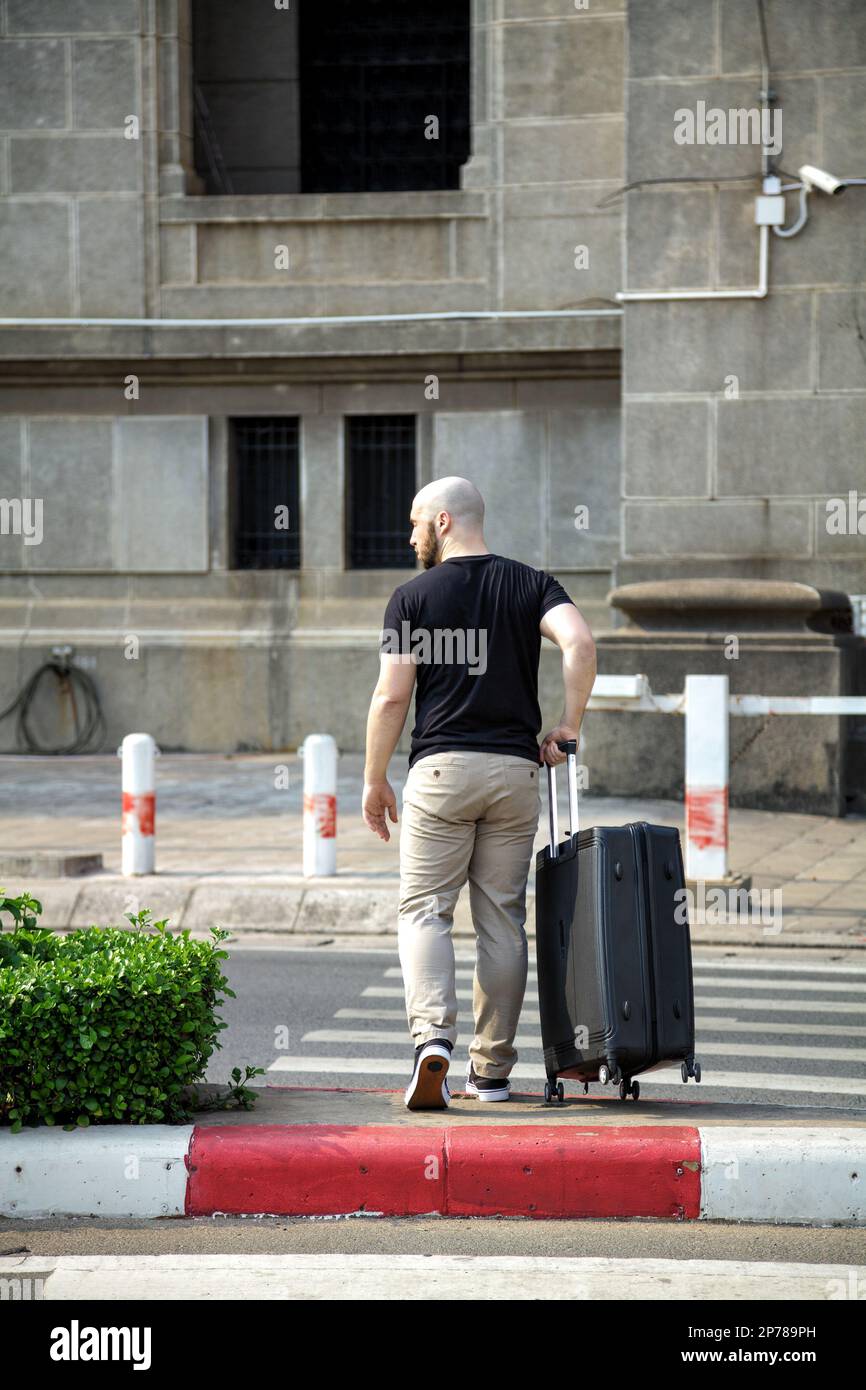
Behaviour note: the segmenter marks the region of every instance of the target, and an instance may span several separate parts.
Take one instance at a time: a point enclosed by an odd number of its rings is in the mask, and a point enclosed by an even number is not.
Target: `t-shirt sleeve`
[[[380,634],[379,649],[380,654],[405,654],[411,652],[411,632],[413,626],[410,601],[401,585],[393,593],[387,605]]]
[[[541,578],[539,613],[539,621],[549,609],[564,603],[573,603],[573,601],[559,582],[553,576],[542,571]]]

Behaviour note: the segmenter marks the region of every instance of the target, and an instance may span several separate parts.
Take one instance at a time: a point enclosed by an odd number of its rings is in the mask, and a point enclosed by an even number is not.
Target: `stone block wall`
[[[58,0],[7,0],[0,42],[0,291],[4,315],[63,316],[141,315],[144,311],[146,91],[138,0],[90,0],[69,4]],[[139,121],[136,138],[126,138],[129,116]]]
[[[769,235],[769,295],[764,299],[628,303],[624,327],[624,525],[619,580],[717,571],[795,579],[856,593],[866,591],[866,535],[853,531],[833,536],[827,529],[827,500],[857,490],[866,497],[866,354],[860,325],[866,322],[866,188],[851,188],[842,196],[811,195],[807,227],[791,240]],[[752,144],[677,144],[674,139],[677,110],[754,108],[761,83],[761,50],[756,8],[752,0],[643,0],[629,7],[627,179],[743,176],[746,181],[649,186],[627,194],[626,289],[746,288],[757,283],[758,236],[753,217],[761,150]],[[818,164],[840,177],[866,176],[866,9],[856,0],[790,0],[767,7],[772,86],[777,94],[783,145],[778,167],[794,177],[803,163]],[[788,224],[797,216],[797,194],[787,193]]]
[[[0,417],[3,497],[28,498],[41,504],[42,532],[38,542],[15,532],[0,535],[0,565],[6,573],[205,573],[210,567],[209,545],[207,419],[197,416],[124,418],[75,416]]]

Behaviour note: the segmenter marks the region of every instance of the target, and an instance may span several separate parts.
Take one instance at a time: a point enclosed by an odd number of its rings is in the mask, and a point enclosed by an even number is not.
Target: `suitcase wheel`
[[[687,1083],[689,1076],[693,1076],[696,1082],[699,1083],[701,1079],[701,1065],[693,1058],[688,1059],[684,1059],[681,1064],[681,1075],[683,1083]]]
[[[639,1081],[623,1077],[620,1082],[619,1089],[619,1094],[620,1100],[625,1101],[630,1094],[635,1101],[639,1098],[640,1090]]]
[[[601,1085],[606,1085],[610,1079],[610,1071],[606,1064],[602,1064],[599,1069],[598,1079]]]
[[[544,1097],[546,1104],[555,1098],[560,1102],[564,1102],[564,1086],[562,1081],[557,1082],[555,1076],[553,1080],[549,1079],[545,1082]]]

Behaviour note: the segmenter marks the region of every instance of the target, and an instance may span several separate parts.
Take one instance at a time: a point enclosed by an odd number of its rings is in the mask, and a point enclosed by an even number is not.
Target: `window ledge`
[[[160,220],[164,223],[310,221],[360,221],[474,218],[485,218],[488,213],[488,196],[483,190],[456,190],[361,193],[224,195],[163,197],[160,201]]]

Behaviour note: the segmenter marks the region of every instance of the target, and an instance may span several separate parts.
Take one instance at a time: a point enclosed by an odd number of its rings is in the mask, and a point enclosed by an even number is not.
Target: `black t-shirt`
[[[409,767],[426,754],[443,751],[471,750],[518,755],[539,762],[540,709],[538,702],[538,667],[541,643],[540,620],[549,608],[572,601],[558,581],[545,572],[497,554],[451,557],[395,589],[385,611],[379,651],[411,654],[416,663],[416,721],[412,732]]]

